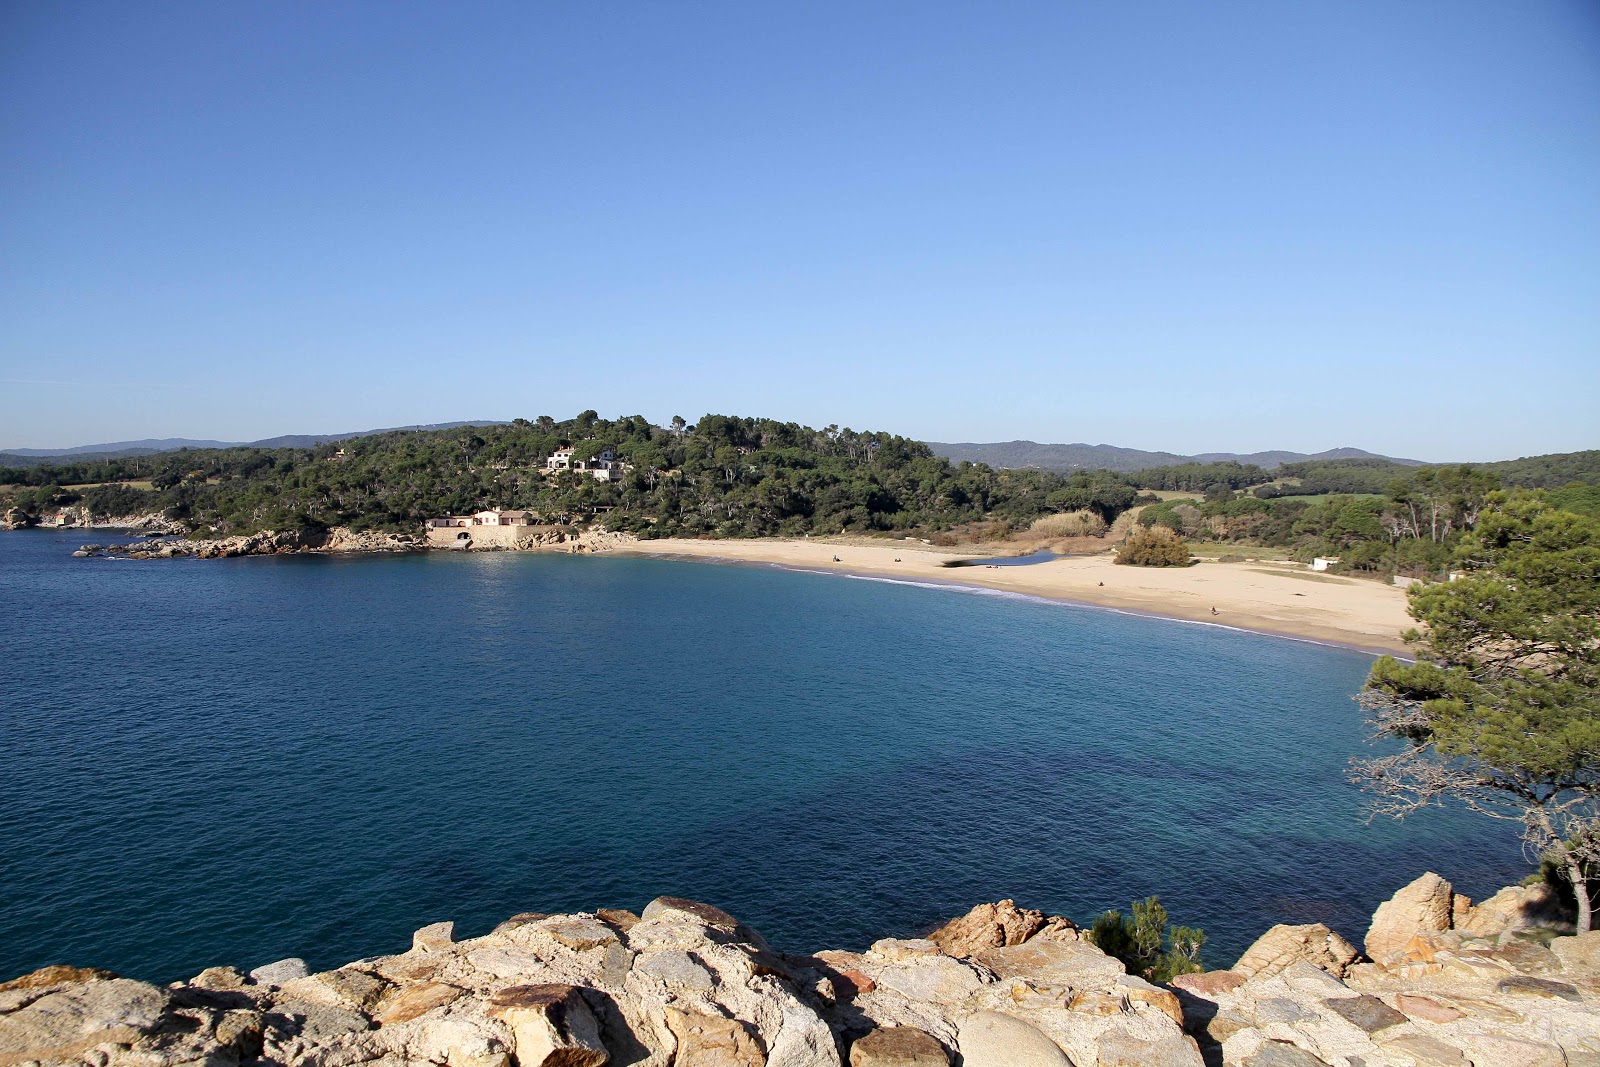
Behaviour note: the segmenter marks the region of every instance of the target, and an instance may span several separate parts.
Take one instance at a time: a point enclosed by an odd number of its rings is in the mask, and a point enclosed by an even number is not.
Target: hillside
[[[0,467],[22,467],[44,465],[57,461],[93,461],[151,455],[182,450],[241,448],[309,448],[314,446],[404,430],[437,430],[468,426],[503,425],[498,420],[470,420],[318,435],[286,435],[250,442],[228,442],[179,438],[126,441],[52,449],[16,448],[0,451]]]
[[[964,461],[981,462],[998,468],[1062,470],[1104,469],[1125,473],[1148,468],[1197,463],[1235,462],[1270,469],[1292,462],[1355,459],[1383,460],[1407,466],[1423,466],[1422,461],[1381,456],[1358,448],[1344,447],[1311,454],[1280,450],[1243,454],[1217,452],[1186,456],[1166,452],[1148,451],[1101,444],[1045,444],[1021,440],[998,443],[949,443],[927,442],[934,453],[957,463]]]
[[[779,534],[938,530],[982,520],[1026,522],[1048,511],[1093,510],[1106,523],[1134,503],[1135,490],[1116,476],[952,467],[919,442],[887,434],[706,414],[696,426],[657,427],[638,415],[608,422],[591,411],[560,423],[552,419],[356,436],[308,447],[234,447],[0,469],[0,485],[10,484],[10,505],[29,521],[51,509],[75,505],[98,517],[161,513],[190,531],[220,536],[327,527],[416,532],[427,518],[498,507],[531,510],[547,518],[602,519],[610,529],[645,535],[748,536]],[[578,461],[614,451],[618,466],[601,470],[547,472],[546,460],[562,446],[576,448]]]

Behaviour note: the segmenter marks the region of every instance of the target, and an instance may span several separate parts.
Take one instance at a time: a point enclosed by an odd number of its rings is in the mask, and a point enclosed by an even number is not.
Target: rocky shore
[[[442,1067],[971,1067],[1380,1067],[1555,1067],[1600,1064],[1600,932],[1563,936],[1544,887],[1508,889],[1475,907],[1438,876],[1427,873],[1377,910],[1362,952],[1322,925],[1273,927],[1229,969],[1182,976],[1163,986],[1130,975],[1067,920],[1002,902],[982,905],[924,938],[880,940],[868,949],[795,956],[774,952],[757,932],[712,905],[660,897],[637,914],[614,910],[565,915],[517,914],[483,937],[457,940],[448,921],[418,929],[408,951],[312,974],[295,958],[244,973],[222,966],[165,987],[92,970],[57,965],[0,985],[0,1067],[206,1064],[435,1065]]]
[[[79,557],[109,557],[139,559],[189,558],[212,559],[244,556],[319,553],[404,553],[426,551],[548,551],[583,552],[602,551],[633,542],[630,536],[599,531],[584,531],[573,528],[554,533],[544,532],[515,545],[469,540],[448,544],[431,544],[422,538],[371,531],[356,532],[342,526],[324,530],[274,531],[217,539],[158,536],[146,541],[122,544],[84,544],[72,554]]]

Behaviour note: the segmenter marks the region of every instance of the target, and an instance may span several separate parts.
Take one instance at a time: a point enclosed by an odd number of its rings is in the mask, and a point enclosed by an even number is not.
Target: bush
[[[1164,982],[1179,974],[1192,973],[1205,970],[1198,953],[1207,939],[1201,929],[1167,925],[1168,914],[1155,895],[1144,901],[1132,903],[1131,916],[1125,916],[1118,910],[1108,910],[1097,917],[1087,937],[1094,945],[1123,963],[1131,973],[1148,980]]]
[[[1115,563],[1144,566],[1189,566],[1192,562],[1186,543],[1178,533],[1164,526],[1154,526],[1133,531],[1119,549],[1115,559]]]

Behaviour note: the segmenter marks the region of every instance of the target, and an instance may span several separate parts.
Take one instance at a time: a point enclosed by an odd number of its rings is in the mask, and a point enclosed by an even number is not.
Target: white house
[[[535,517],[533,513],[523,510],[506,510],[497,508],[478,512],[471,517],[474,526],[523,526],[532,525]]]
[[[1311,568],[1314,571],[1321,572],[1329,570],[1331,566],[1338,564],[1340,561],[1340,557],[1317,557],[1312,561]]]
[[[613,449],[606,448],[586,459],[578,459],[570,446],[556,450],[546,461],[546,469],[551,472],[566,470],[585,472],[600,481],[615,481],[627,469],[627,465],[617,459]]]

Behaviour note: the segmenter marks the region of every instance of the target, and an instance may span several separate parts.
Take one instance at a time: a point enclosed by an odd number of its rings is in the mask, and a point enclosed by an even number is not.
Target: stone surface
[[[446,951],[454,944],[454,922],[440,922],[418,929],[413,936],[413,951],[434,953]]]
[[[1377,1033],[1388,1028],[1406,1023],[1407,1019],[1404,1014],[1391,1008],[1376,997],[1365,994],[1353,997],[1330,998],[1323,1001],[1323,1006],[1369,1034]]]
[[[719,1016],[688,1012],[669,1006],[666,1010],[666,1022],[676,1041],[675,1063],[702,1065],[706,1067],[763,1067],[768,1061],[760,1043],[743,1022]]]
[[[457,987],[441,982],[426,982],[403,989],[381,1004],[377,1017],[383,1025],[395,1025],[409,1021],[437,1008],[450,1004],[462,996],[465,991]]]
[[[1034,940],[1020,945],[990,949],[978,954],[974,959],[1003,979],[1021,977],[1080,988],[1096,984],[1113,982],[1126,971],[1123,965],[1087,941],[1042,941]]]
[[[1396,1007],[1409,1018],[1440,1024],[1452,1022],[1464,1017],[1465,1013],[1455,1008],[1444,1005],[1429,997],[1421,995],[1401,993],[1396,996]]]
[[[719,908],[666,897],[646,917],[525,914],[469,941],[426,939],[426,946],[308,976],[295,964],[258,982],[221,966],[166,989],[74,967],[47,968],[0,986],[0,1067],[250,1067],[256,1063],[300,1067],[510,1067],[615,1064],[659,1067],[827,1067],[937,1056],[969,1065],[1075,1064],[1088,1067],[1198,1067],[1202,1053],[1212,1065],[1329,1063],[1338,1067],[1600,1067],[1600,985],[1591,972],[1600,936],[1560,938],[1518,927],[1486,940],[1461,930],[1414,932],[1407,953],[1433,955],[1387,967],[1355,962],[1341,978],[1317,966],[1317,952],[1261,952],[1268,962],[1249,976],[1229,970],[1181,976],[1165,987],[1139,979],[1087,941],[1037,930],[1018,944],[988,945],[969,960],[950,956],[932,939],[889,939],[866,951],[783,957]],[[1275,932],[1278,943],[1317,948],[1321,930],[1285,927]],[[1000,932],[978,940],[1013,939],[1003,901],[976,914],[994,918]],[[1452,921],[1477,910],[1452,903]]]
[[[1574,1002],[1580,1002],[1581,998],[1576,988],[1568,983],[1524,975],[1514,975],[1498,982],[1495,987],[1496,992],[1508,994],[1559,998]]]
[[[1465,1056],[1461,1049],[1430,1036],[1415,1034],[1403,1034],[1384,1042],[1382,1047],[1390,1058],[1409,1059],[1411,1063],[1406,1067],[1467,1067]]]
[[[1290,1043],[1273,1040],[1265,1043],[1252,1055],[1242,1061],[1242,1067],[1329,1067],[1326,1061]]]
[[[1057,916],[1047,916],[1038,910],[1018,908],[1013,900],[1005,899],[996,903],[978,905],[966,915],[953,920],[929,935],[928,939],[936,943],[945,954],[966,959],[986,949],[1021,944],[1037,936],[1065,939],[1077,939],[1077,928],[1070,920]]]
[[[289,958],[256,968],[249,972],[249,978],[253,983],[263,986],[280,986],[294,980],[306,977],[309,969],[302,958]]]
[[[513,1034],[517,1067],[601,1067],[609,1061],[609,1055],[600,1039],[598,1023],[578,990],[569,984],[542,983],[510,987],[494,995],[491,1001],[493,1014],[505,1022]]]
[[[1552,940],[1549,948],[1564,970],[1576,977],[1592,980],[1600,978],[1600,929],[1568,937],[1559,937]]]
[[[1271,928],[1248,948],[1231,970],[1247,978],[1280,973],[1295,962],[1304,961],[1341,978],[1360,955],[1355,948],[1323,923],[1302,925],[1278,925]]]
[[[1219,970],[1200,973],[1175,976],[1167,983],[1171,987],[1205,997],[1214,997],[1219,994],[1231,991],[1246,982],[1245,976],[1230,970]]]
[[[849,1067],[949,1067],[950,1059],[943,1045],[924,1031],[907,1026],[874,1030],[854,1042],[850,1048]]]
[[[595,918],[580,916],[557,917],[541,921],[538,926],[560,943],[576,951],[583,951],[619,941],[618,934],[612,927]]]
[[[1204,1062],[1198,1047],[1192,1038],[1169,1032],[1153,1038],[1144,1038],[1121,1030],[1110,1030],[1097,1039],[1097,1067],[1204,1067]]]
[[[1452,905],[1453,891],[1450,883],[1435,873],[1427,872],[1379,906],[1375,912],[1365,940],[1366,954],[1377,963],[1383,964],[1401,955],[1410,939],[1420,932],[1449,930],[1452,926]]]
[[[970,1016],[959,1025],[958,1046],[963,1067],[1072,1067],[1070,1060],[1057,1044],[1035,1027],[1024,1021],[997,1012],[983,1011]]]
[[[1506,931],[1544,925],[1552,925],[1560,922],[1560,907],[1551,888],[1542,882],[1534,885],[1507,887],[1468,911],[1465,921],[1459,924],[1465,931],[1478,936],[1493,937]]]
[[[725,911],[710,905],[678,897],[663,896],[655,899],[646,906],[641,915],[642,920],[648,920],[665,915],[676,914],[689,917],[708,926],[730,933],[738,932],[741,924]]]

